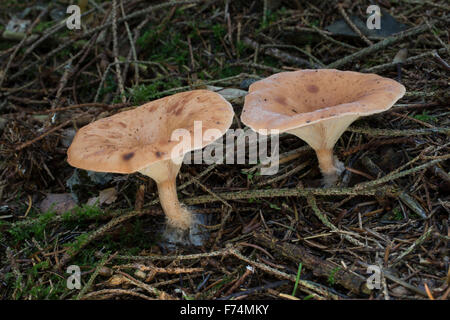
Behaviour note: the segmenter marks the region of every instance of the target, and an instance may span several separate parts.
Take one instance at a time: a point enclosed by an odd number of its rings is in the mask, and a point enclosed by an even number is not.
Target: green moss
[[[275,204],[271,203],[269,204],[270,208],[277,210],[281,210],[281,208]]]
[[[423,111],[422,114],[418,114],[413,116],[413,118],[414,118],[421,121],[426,122],[436,122],[436,117],[434,116],[429,115],[427,111]]]
[[[216,24],[212,26],[212,30],[214,35],[216,39],[221,39],[225,36],[227,31],[224,25],[222,24]]]
[[[168,37],[164,40],[161,40],[161,45],[154,46],[150,58],[155,61],[160,61],[168,63],[173,62],[180,66],[186,64],[188,60],[189,54],[189,49],[186,43],[181,41],[181,34],[173,31],[168,33]]]
[[[333,269],[330,274],[327,281],[330,286],[334,286],[335,282],[335,276],[336,272],[338,272],[341,268],[342,267],[337,267]]]
[[[33,266],[30,270],[30,274],[35,277],[38,276],[39,271],[41,271],[45,270],[49,268],[49,262],[47,261],[42,261],[34,265]]]
[[[106,77],[105,81],[105,85],[100,89],[99,93],[99,97],[103,97],[104,95],[108,93],[115,92],[117,89],[117,83],[115,79],[111,73],[109,73]]]
[[[55,25],[55,21],[43,21],[36,25],[34,29],[32,30],[35,32],[43,32],[51,27]]]
[[[89,234],[87,233],[85,233],[78,236],[75,241],[68,243],[64,244],[64,247],[68,248],[67,253],[68,254],[70,255],[73,254],[78,251],[85,245],[88,238],[89,238]]]
[[[398,221],[403,219],[403,217],[402,213],[398,207],[395,207],[392,211],[392,218],[393,220],[397,220]]]
[[[184,64],[188,61],[189,53],[189,49],[186,41],[182,41],[182,34],[173,28],[168,28],[167,25],[163,33],[161,31],[164,25],[154,27],[153,25],[149,30],[146,30],[137,40],[136,44],[143,49],[144,59],[148,59],[153,61],[167,63],[174,63],[180,66]],[[185,34],[183,39],[186,40]]]
[[[13,41],[9,41],[2,39],[2,41],[0,41],[0,51],[3,51],[9,49],[14,46],[14,42]],[[0,33],[2,33],[1,30]]]
[[[96,205],[92,206],[85,204],[84,204],[80,207],[78,206],[73,209],[70,211],[63,214],[62,217],[63,221],[67,221],[66,222],[75,220],[79,222],[83,220],[91,219],[93,218],[97,218],[103,215],[104,214],[103,210],[102,210],[97,206]]]
[[[7,231],[12,237],[15,244],[17,244],[23,241],[32,237],[39,241],[39,240],[43,239],[44,235],[45,227],[46,229],[48,223],[53,219],[56,214],[51,211],[38,215],[40,216],[37,219],[33,224],[24,226],[20,225],[14,225]]]
[[[66,48],[66,49],[61,50],[56,53],[56,57],[60,59],[67,60],[67,56],[68,58],[71,54],[71,50],[70,48]]]
[[[182,83],[177,79],[173,79],[171,80],[158,80],[150,84],[146,85],[145,84],[134,86],[133,88],[129,88],[126,95],[131,98],[132,103],[135,105],[139,105],[145,103],[152,99],[161,97],[160,92],[170,89],[180,87]]]
[[[156,27],[152,27],[148,30],[147,30],[137,39],[136,44],[142,48],[146,50],[151,49],[151,45],[156,41],[157,41],[158,35],[161,29],[161,25]]]
[[[310,23],[310,27],[319,27],[320,23],[321,22],[317,19],[315,19]]]
[[[275,57],[265,56],[264,59],[264,65],[270,66],[273,67],[278,68],[280,67],[280,63],[279,59],[273,58]]]
[[[147,101],[152,97],[158,95],[159,87],[161,84],[158,80],[154,83],[149,85],[143,85],[145,84],[135,86],[132,88],[130,88],[127,95],[132,98],[131,99],[131,100],[134,105],[138,105],[142,104]]]
[[[243,43],[242,41],[238,41],[236,45],[236,48],[238,55],[244,55],[242,54],[246,51],[245,50],[248,46]]]
[[[239,74],[243,72],[243,68],[241,67],[233,67],[225,66],[222,68],[218,68],[216,69],[218,74],[217,75],[218,78],[224,78],[234,76]]]
[[[48,272],[49,268],[49,261],[43,261],[36,264],[18,276],[17,276],[12,272],[7,273],[5,276],[5,281],[10,288],[16,293],[12,298],[17,299],[59,299],[61,295],[67,292],[66,279],[52,272]]]
[[[278,21],[282,18],[282,16],[286,14],[287,10],[285,7],[281,7],[281,8],[275,11],[267,10],[266,14],[266,18],[264,21],[264,15],[261,16],[261,22],[260,27],[257,29],[257,33],[258,32],[268,27],[272,24]]]

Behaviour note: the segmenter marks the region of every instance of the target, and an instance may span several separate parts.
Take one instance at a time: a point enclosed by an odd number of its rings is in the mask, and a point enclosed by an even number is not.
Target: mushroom
[[[192,222],[192,214],[180,205],[176,190],[176,177],[179,171],[185,153],[196,149],[200,149],[221,137],[231,125],[234,114],[232,106],[219,94],[206,90],[196,90],[176,94],[153,101],[131,110],[126,111],[92,122],[79,130],[67,152],[69,164],[78,168],[94,171],[127,174],[138,172],[151,178],[156,182],[161,205],[167,217],[168,225],[173,227],[177,230],[185,230],[189,228]],[[172,136],[177,129],[186,132],[190,135],[194,134],[194,139],[183,140],[183,148],[180,148],[181,143]],[[198,137],[194,133],[194,125],[196,121],[201,121],[201,129],[210,133]]]
[[[323,177],[325,186],[333,185],[344,168],[343,164],[333,156],[333,148],[338,139],[350,124],[360,117],[382,112],[388,109],[405,94],[405,87],[396,81],[373,74],[366,74],[349,71],[342,71],[331,69],[320,69],[318,70],[304,70],[278,73],[252,84],[246,97],[241,118],[242,122],[255,131],[274,129],[295,135],[306,142],[315,150]]]

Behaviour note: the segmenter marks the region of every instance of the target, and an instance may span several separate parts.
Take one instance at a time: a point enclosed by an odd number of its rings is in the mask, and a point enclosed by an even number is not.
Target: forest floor
[[[450,8],[446,0],[418,1],[413,0],[377,1],[382,10],[382,34],[359,35],[345,21],[354,15],[364,22],[369,1],[344,1],[341,7],[334,1],[168,1],[161,4],[144,0],[79,1],[83,13],[81,30],[69,30],[63,22],[69,1],[42,2],[9,0],[0,2],[0,298],[5,299],[406,299],[448,299],[450,291],[449,255],[450,167],[449,20]],[[201,245],[168,245],[163,238],[165,223],[154,181],[139,174],[99,174],[73,168],[67,162],[67,149],[77,129],[93,121],[171,94],[192,89],[235,88],[231,99],[236,115],[232,128],[245,128],[240,119],[247,84],[281,71],[327,68],[373,73],[400,81],[408,92],[388,111],[356,120],[336,143],[335,154],[347,167],[336,187],[322,189],[315,153],[294,135],[280,135],[280,167],[276,176],[259,175],[260,165],[195,164],[182,166],[177,182],[180,200],[193,211],[208,218],[201,230],[206,237]],[[81,271],[81,289],[67,287],[68,266],[78,266]],[[335,22],[348,29],[344,35],[332,28]],[[9,22],[27,26],[22,30],[10,30]]]

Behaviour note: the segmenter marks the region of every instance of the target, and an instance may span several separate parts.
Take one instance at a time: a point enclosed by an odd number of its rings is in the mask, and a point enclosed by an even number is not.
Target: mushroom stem
[[[186,230],[191,226],[192,219],[191,214],[189,211],[182,207],[178,199],[176,187],[176,177],[180,169],[183,158],[182,158],[171,160],[172,159],[157,162],[141,170],[140,173],[153,179],[157,185],[160,203],[167,218],[168,225],[177,229]]]
[[[334,161],[333,150],[331,149],[322,149],[320,150],[316,150],[316,154],[318,159],[320,169],[323,174],[328,174],[336,172],[336,168],[334,165]]]
[[[157,184],[158,191],[161,205],[166,215],[168,220],[168,224],[176,228],[184,230],[188,229],[190,227],[192,220],[191,214],[184,208],[182,208],[178,199],[176,188],[176,183],[175,179],[169,179],[164,181]]]
[[[340,174],[345,170],[344,166],[333,154],[333,148],[337,141],[349,125],[358,118],[358,115],[351,115],[347,116],[343,116],[337,119],[330,119],[324,120],[318,123],[289,130],[288,133],[293,134],[306,142],[315,150],[318,160],[320,169],[323,175],[323,179],[324,185],[328,187],[334,185],[337,181]]]
[[[321,149],[315,150],[318,160],[320,169],[322,173],[323,177],[324,185],[326,186],[330,186],[335,184],[340,174],[343,170],[343,165],[333,154],[333,149]]]

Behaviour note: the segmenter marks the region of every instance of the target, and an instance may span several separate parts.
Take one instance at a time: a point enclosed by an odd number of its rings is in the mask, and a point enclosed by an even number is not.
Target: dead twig
[[[408,37],[417,35],[424,32],[428,29],[428,25],[421,25],[402,32],[396,35],[388,37],[381,41],[380,41],[373,45],[356,52],[336,61],[328,65],[327,68],[338,68],[357,59],[359,59],[396,43],[403,40]],[[434,25],[435,21],[429,23]]]
[[[342,4],[340,2],[337,6],[340,13],[343,17],[344,19],[351,28],[354,32],[355,31],[358,36],[365,42],[369,45],[372,46],[373,44],[373,42],[368,39],[361,31],[350,19],[344,9]]]
[[[401,262],[402,262],[403,258],[412,252],[416,247],[421,245],[422,243],[426,241],[431,234],[433,230],[433,226],[430,226],[415,242],[397,257],[389,266],[393,267],[397,265]]]
[[[365,247],[365,245],[348,234],[344,233],[330,222],[326,216],[320,210],[317,205],[315,197],[311,195],[307,197],[307,201],[310,206],[315,214],[323,224],[329,228],[333,231],[340,234],[347,240],[356,246]]]
[[[64,122],[57,126],[50,129],[43,134],[31,140],[24,143],[23,143],[15,148],[18,151],[23,149],[27,147],[44,138],[50,134],[64,127],[72,122],[72,119],[71,119]]]
[[[9,58],[5,68],[3,71],[2,75],[0,75],[0,89],[7,78],[7,75],[12,62],[20,49],[21,49],[23,45],[31,34],[36,25],[40,22],[41,18],[45,16],[47,13],[50,7],[48,7],[41,11],[41,12],[38,16],[26,31],[26,35],[16,46]]]
[[[90,300],[94,298],[106,299],[110,299],[114,296],[121,295],[129,295],[147,300],[156,300],[153,298],[149,297],[134,290],[116,289],[104,289],[96,291],[90,293],[83,296],[80,300]]]
[[[418,204],[405,190],[399,194],[398,198],[405,204],[414,212],[422,218],[425,219],[427,218],[427,214],[420,204]],[[377,166],[368,156],[363,156],[362,161],[363,165],[369,170],[369,172],[375,176],[386,176],[382,169]],[[393,182],[392,182],[397,188],[399,186]]]
[[[267,246],[276,253],[296,263],[301,262],[304,267],[311,270],[315,276],[328,278],[332,273],[336,282],[355,293],[361,293],[370,294],[370,290],[366,287],[366,279],[363,277],[341,268],[336,268],[336,266],[327,261],[320,258],[310,253],[300,245],[296,245],[280,241],[272,236],[265,233],[257,232],[253,234],[255,240],[262,245]]]
[[[398,62],[390,62],[383,64],[379,65],[368,68],[362,69],[361,72],[374,73],[378,73],[389,69],[394,67],[397,63]],[[417,61],[422,61],[426,58],[434,55],[435,50],[427,52],[418,55],[407,58],[403,63],[402,61],[402,65],[406,65],[411,64]],[[446,51],[445,47],[437,50],[438,53],[442,53]]]
[[[291,55],[276,48],[272,48],[266,47],[265,49],[261,48],[262,51],[266,54],[272,56],[281,60],[285,62],[294,64],[298,66],[310,68],[315,69],[322,67],[315,63],[311,63],[304,59]],[[243,43],[256,50],[260,47],[257,42],[247,37],[243,39]]]
[[[241,260],[261,270],[276,276],[279,278],[286,279],[296,283],[296,279],[297,280],[295,275],[290,275],[283,272],[267,265],[262,263],[257,262],[243,255],[236,249],[231,248],[230,251],[231,254]],[[322,287],[320,287],[308,281],[302,280],[300,279],[298,282],[298,288],[308,294],[313,294],[314,298],[319,299],[324,299],[324,297],[329,299],[338,300],[339,298],[337,295]]]
[[[118,87],[119,89],[122,102],[125,103],[126,101],[125,91],[121,72],[118,56],[118,50],[117,29],[117,0],[113,0],[112,2],[113,6],[112,12],[112,16],[113,24],[112,22],[113,42],[113,49],[114,59],[116,71],[116,75],[118,83]]]

